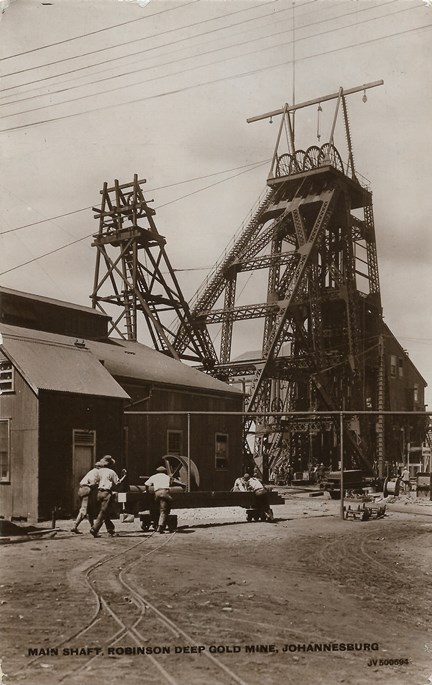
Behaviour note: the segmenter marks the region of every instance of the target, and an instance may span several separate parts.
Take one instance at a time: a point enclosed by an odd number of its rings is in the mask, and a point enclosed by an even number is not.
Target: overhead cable
[[[159,190],[165,189],[207,178],[229,172],[252,167],[256,168],[263,164],[269,163],[272,160],[268,159],[257,162],[253,162],[233,168],[223,170],[209,174],[199,176],[165,185],[147,189],[147,192],[153,192]],[[92,205],[86,207],[74,210],[52,217],[47,218],[42,220],[13,228],[0,232],[0,236],[15,232],[27,228],[45,223],[78,213],[92,209]]]
[[[106,47],[53,61],[42,65],[37,65],[5,74],[1,77],[3,78],[54,65],[106,51],[119,47],[124,47],[124,42],[115,45]],[[156,46],[134,53],[130,53],[125,57],[130,57],[139,54],[182,42],[188,41],[193,38],[223,30],[228,28],[260,19],[266,16],[272,16],[277,13],[287,11],[287,9],[277,10],[266,15],[251,18],[226,27],[215,28],[192,37],[186,37],[172,41],[161,46]],[[216,17],[203,20],[187,25],[170,29],[148,36],[128,41],[128,44],[151,39],[206,23],[254,9],[256,7],[249,7]],[[122,56],[118,56],[80,69],[86,69],[90,66],[95,66],[122,59]],[[271,4],[280,1],[278,0],[271,0]],[[270,4],[266,2],[257,6],[266,5]],[[308,2],[317,2],[317,0],[308,0]]]
[[[26,113],[54,105],[67,103],[126,88],[184,73],[205,67],[252,55],[290,45],[293,41],[284,42],[272,45],[238,55],[223,58],[209,63],[187,68],[167,75],[157,76],[134,83],[121,86],[97,93],[93,93],[57,103],[53,103],[31,110],[25,110],[21,113]],[[80,84],[25,97],[5,103],[0,103],[0,106],[6,106],[40,97],[46,97],[76,89],[94,85],[133,74],[142,72],[142,67],[129,71]],[[244,41],[225,47],[219,47],[193,55],[174,59],[147,68],[154,69],[201,57],[218,52],[231,49],[283,34],[290,32],[291,28]],[[397,14],[401,11],[408,11],[416,8],[408,7],[388,15],[366,19],[362,22],[356,22],[343,27],[337,27],[326,31],[320,32],[296,40],[302,41],[332,32],[349,28],[359,24],[377,20]],[[302,28],[308,28],[314,25],[324,23],[329,20],[323,20],[307,24]],[[370,9],[369,7],[339,16],[349,16]],[[379,7],[386,6],[399,0],[390,0],[390,2],[382,3]]]
[[[61,73],[45,77],[43,77],[27,82],[5,88],[2,88],[2,92],[19,89],[29,85],[40,83],[47,80],[55,79],[62,76],[66,76],[73,73],[90,69],[98,66],[107,64],[108,63],[105,59],[103,62],[97,63],[76,69],[69,70]],[[94,72],[88,75],[84,74],[71,78],[56,82],[54,86],[68,84],[72,81],[93,76],[106,73],[112,70],[111,66],[106,69],[102,69]],[[324,23],[329,21],[336,20],[344,16],[349,16],[364,11],[363,9],[337,16],[336,18],[323,19],[311,24],[307,24],[300,28],[305,28],[314,24]],[[266,28],[272,25],[268,24],[264,26],[250,27],[245,30],[241,30],[233,33],[230,37],[240,36],[251,31],[256,31],[262,28]],[[113,61],[117,61],[137,56],[133,53],[124,55]],[[200,55],[195,54],[188,58],[183,57],[172,61],[178,61],[195,58]],[[24,94],[31,93],[39,89],[38,87],[16,94]],[[316,13],[309,12],[299,16],[303,17],[316,16]],[[184,48],[179,48],[179,50],[168,52],[170,56],[184,50]],[[231,46],[217,48],[220,50],[227,49],[230,47],[237,47],[236,42]],[[0,99],[5,99],[9,97],[13,97],[13,93],[1,96]],[[170,47],[170,43],[160,46],[156,46],[155,49],[166,47]],[[274,14],[274,13],[270,14],[264,15],[258,18],[265,18]],[[341,0],[341,5],[351,1],[349,0]],[[160,64],[149,66],[149,68],[154,68],[157,66],[164,66]],[[199,48],[203,45],[202,43],[195,47]],[[157,60],[161,58],[155,56],[153,59]],[[199,38],[201,34],[197,34],[195,37]],[[208,41],[204,44],[207,48]],[[392,2],[396,2],[398,0],[391,0]],[[369,10],[375,8],[366,8]],[[382,3],[386,5],[390,3]],[[260,40],[259,36],[256,40]],[[186,45],[186,49],[190,47]],[[133,63],[137,63],[135,59]],[[229,25],[227,29],[231,28]],[[381,5],[376,6],[380,7]]]
[[[286,60],[276,64],[222,77],[156,94],[123,102],[115,103],[100,107],[89,109],[83,112],[79,112],[73,113],[29,123],[1,129],[0,133],[4,133],[55,122],[88,114],[147,101],[161,98],[213,84],[242,78],[290,64],[292,60]],[[432,28],[432,24],[426,25],[393,33],[387,35],[338,48],[334,48],[329,50],[303,57],[297,58],[297,62],[304,61],[331,54],[375,43],[402,35],[409,34]]]
[[[36,257],[8,269],[4,271],[0,272],[0,276],[5,275],[24,266],[26,266],[37,261],[60,251],[83,241],[93,236],[94,232],[86,235],[69,243],[65,244]],[[159,206],[161,207],[177,202],[191,195],[208,189],[219,184],[233,179],[243,174],[260,167],[264,162],[257,164],[251,168],[241,171],[238,173],[225,179],[216,182],[194,192],[175,199],[169,203]],[[267,161],[264,163],[268,163],[268,159]]]
[[[100,33],[130,24],[149,19],[156,16],[172,11],[183,8],[191,4],[194,4],[200,0],[191,0],[190,2],[153,13],[153,14],[140,17],[107,27],[82,34],[59,41],[41,46],[18,53],[0,58],[0,62],[17,57],[33,53],[45,49],[60,45]]]

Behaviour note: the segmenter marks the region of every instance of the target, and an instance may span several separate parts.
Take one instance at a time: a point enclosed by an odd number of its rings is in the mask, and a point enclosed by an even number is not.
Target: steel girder
[[[344,394],[349,386],[353,403],[362,395],[365,380],[361,365],[356,364],[364,349],[359,342],[364,336],[360,313],[366,302],[356,287],[358,253],[364,245],[366,253],[364,276],[375,284],[366,298],[374,297],[373,290],[379,295],[379,284],[374,276],[376,253],[371,209],[363,221],[351,214],[350,197],[352,185],[347,188],[341,175],[326,168],[313,176],[278,184],[272,198],[255,218],[253,238],[235,244],[225,261],[225,267],[207,287],[215,302],[225,288],[225,306],[220,310],[212,306],[193,309],[209,324],[223,323],[223,343],[221,347],[221,361],[213,371],[225,378],[247,378],[253,380],[247,408],[252,412],[270,412],[275,400],[272,389],[275,381],[283,381],[289,385],[283,401],[284,410],[298,410],[298,388],[302,385],[309,388],[309,410],[319,403],[321,409],[341,410],[346,401]],[[230,338],[233,334],[233,322],[264,317],[263,347],[260,359],[241,362],[230,362]],[[267,302],[235,306],[233,293],[235,280],[240,271],[268,269]],[[270,463],[278,452],[279,435],[273,445],[268,435],[282,430],[280,420],[273,421],[271,431],[267,421],[259,420],[256,438],[256,453],[263,454],[267,450]],[[347,429],[345,439],[353,454],[354,460],[369,469],[371,465],[362,446]],[[286,422],[300,434],[306,434],[309,421]],[[357,185],[355,201],[363,195],[367,206],[371,196]],[[285,340],[291,342],[291,356],[280,355]],[[289,252],[283,250],[284,241],[296,247]],[[328,312],[341,307],[342,318]],[[251,426],[251,419],[245,423],[245,433]],[[270,253],[262,254],[266,246]]]
[[[114,319],[109,333],[115,330],[122,338],[133,340],[138,338],[139,317],[143,317],[155,348],[177,359],[183,358],[202,363],[207,367],[211,367],[218,360],[207,331],[191,315],[165,250],[166,239],[158,233],[154,219],[155,212],[145,200],[141,186],[146,181],[139,181],[135,174],[133,183],[119,185],[117,180],[111,188],[105,183],[102,192],[101,208],[93,208],[99,221],[99,232],[95,235],[93,244],[97,249],[94,288],[91,296],[93,306],[108,314],[107,308],[115,304],[120,310],[118,316]],[[188,332],[188,344],[180,353],[173,343],[175,336],[167,319],[167,313]],[[125,332],[119,324],[125,325]]]

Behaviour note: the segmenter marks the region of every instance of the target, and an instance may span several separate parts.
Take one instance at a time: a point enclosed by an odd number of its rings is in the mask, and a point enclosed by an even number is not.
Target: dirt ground
[[[431,553],[432,507],[424,507],[422,516],[390,510],[383,520],[343,521],[338,517],[338,502],[289,491],[285,504],[274,507],[275,523],[246,522],[244,511],[236,508],[178,511],[179,527],[175,533],[160,535],[140,530],[138,519],[133,524],[117,523],[118,537],[93,539],[89,534],[87,521],[82,524],[83,535],[70,535],[70,521],[58,522],[62,530],[53,538],[2,545],[0,574],[1,606],[1,683],[30,683],[34,685],[137,684],[208,685],[338,684],[428,685],[432,680],[432,628]]]

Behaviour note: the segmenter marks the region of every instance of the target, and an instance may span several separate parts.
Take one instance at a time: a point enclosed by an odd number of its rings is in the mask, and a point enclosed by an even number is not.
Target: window
[[[10,422],[8,419],[0,420],[0,482],[6,482],[10,481]]]
[[[400,358],[398,360],[398,374],[399,378],[402,378],[404,374],[403,364],[403,360],[404,359]]]
[[[414,401],[415,402],[417,403],[419,400],[419,386],[416,384],[415,384],[413,389]]]
[[[228,441],[229,437],[228,434],[216,433],[215,436],[215,469],[228,469]]]
[[[183,451],[183,432],[178,430],[167,430],[167,454],[174,455],[182,455]]]
[[[390,374],[392,378],[395,378],[396,376],[397,371],[396,366],[396,357],[395,355],[391,355],[390,360]]]
[[[7,360],[0,360],[0,394],[2,394],[14,392],[14,369],[11,363]]]

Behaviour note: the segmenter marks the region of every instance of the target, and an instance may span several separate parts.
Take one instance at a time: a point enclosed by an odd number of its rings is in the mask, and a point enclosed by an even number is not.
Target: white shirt
[[[410,480],[409,470],[405,469],[402,472],[401,477],[402,481],[406,482]]]
[[[111,469],[106,467],[102,467],[98,469],[99,473],[99,483],[98,488],[101,490],[112,490],[113,485],[117,484],[119,481],[117,474]]]
[[[81,487],[82,486],[86,486],[91,487],[97,485],[99,482],[99,473],[100,469],[98,468],[93,468],[84,476],[80,482]]]
[[[156,473],[144,482],[146,486],[153,486],[155,491],[159,489],[166,489],[170,487],[170,476],[165,473]]]
[[[262,489],[264,487],[260,480],[256,478],[253,477],[249,479],[248,483],[250,487],[248,488],[254,491],[256,491]]]
[[[245,492],[251,489],[247,486],[249,481],[244,481],[241,477],[236,479],[234,484],[233,491],[237,491]]]

